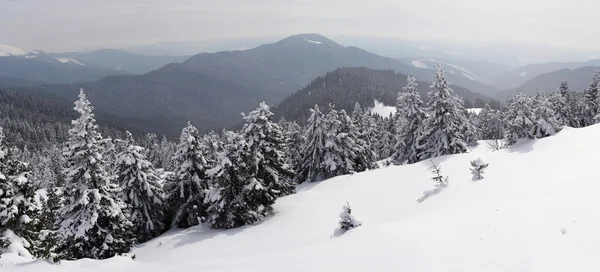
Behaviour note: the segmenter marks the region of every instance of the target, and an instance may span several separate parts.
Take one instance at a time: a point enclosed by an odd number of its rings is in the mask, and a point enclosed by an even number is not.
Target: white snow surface
[[[394,114],[396,113],[396,107],[392,106],[387,106],[383,104],[383,103],[376,100],[374,100],[374,107],[370,108],[370,112],[376,114],[377,114],[385,118],[389,117],[389,113]]]
[[[322,42],[310,40],[309,39],[305,39],[307,42],[315,44],[322,44]]]
[[[473,113],[477,115],[481,112],[482,108],[469,108],[466,110],[470,113]]]
[[[411,63],[414,67],[426,69],[428,68],[428,65],[425,63],[419,60],[412,60]]]
[[[121,256],[101,261],[94,260],[64,261],[58,266],[5,253],[0,260],[0,271],[91,272],[144,271],[356,271],[458,271],[463,272],[596,271],[600,265],[600,218],[597,208],[600,204],[600,174],[598,161],[600,125],[578,129],[566,128],[554,136],[537,140],[522,140],[510,148],[493,152],[483,143],[469,153],[442,157],[433,160],[442,167],[442,175],[449,176],[449,186],[420,204],[415,201],[433,186],[428,162],[402,166],[395,166],[343,176],[301,186],[296,194],[279,199],[275,205],[276,215],[261,224],[223,231],[211,230],[201,226],[180,230],[173,230],[134,249],[136,261]],[[352,206],[352,214],[361,220],[363,226],[350,230],[338,238],[331,235],[338,225],[340,206],[348,201]],[[479,157],[489,165],[482,180],[472,183],[469,162]]]
[[[474,78],[474,77],[467,73],[463,72],[462,71],[462,75],[469,79],[473,81],[477,81],[478,80]]]
[[[84,66],[86,65],[76,60],[71,58],[67,58],[61,57],[62,58],[57,58],[56,60],[62,63],[68,63]]]
[[[20,48],[15,47],[6,45],[1,45],[0,43],[0,57],[15,56],[23,56],[28,54],[28,52],[27,51]]]
[[[522,77],[527,75],[527,71],[524,71],[520,73],[521,78]]]

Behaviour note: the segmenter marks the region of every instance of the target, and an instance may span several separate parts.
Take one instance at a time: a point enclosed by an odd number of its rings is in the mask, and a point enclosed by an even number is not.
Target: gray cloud
[[[0,43],[32,49],[58,51],[127,46],[159,42],[185,40],[205,40],[260,36],[282,36],[305,32],[315,32],[332,35],[372,35],[418,39],[429,39],[471,41],[475,42],[501,40],[535,42],[550,45],[592,49],[600,47],[600,29],[596,28],[597,17],[596,12],[600,7],[600,2],[584,0],[508,0],[498,1],[476,0],[375,0],[367,1],[345,0],[172,0],[22,0],[18,1],[0,0]]]

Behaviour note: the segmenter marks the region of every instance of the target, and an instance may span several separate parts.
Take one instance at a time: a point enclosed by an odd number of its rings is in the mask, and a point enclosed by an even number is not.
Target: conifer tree
[[[39,225],[39,221],[38,216],[42,206],[35,200],[35,192],[37,188],[34,183],[30,180],[29,171],[27,164],[18,160],[14,154],[6,146],[4,133],[0,126],[0,256],[3,253],[16,253],[21,256],[30,258],[37,254],[39,250],[36,246],[39,238],[37,233]]]
[[[477,115],[473,114],[467,114],[467,122],[464,122],[462,127],[461,129],[465,139],[465,143],[469,146],[477,146],[477,141],[481,138],[479,128],[478,130],[477,121]]]
[[[548,99],[555,113],[555,116],[561,126],[571,126],[575,125],[577,121],[576,116],[574,110],[576,109],[570,107],[571,91],[566,80],[562,80],[557,90],[551,94]]]
[[[600,70],[595,70],[592,80],[589,86],[585,91],[584,96],[584,126],[588,126],[595,123],[594,117],[598,114],[598,103],[599,97],[598,93],[600,88]]]
[[[302,147],[301,156],[302,154],[302,165],[296,179],[296,183],[320,181],[325,178],[322,173],[321,168],[326,151],[325,142],[325,135],[327,128],[324,115],[319,109],[318,105],[309,111],[311,114],[307,121],[304,134],[305,141]]]
[[[478,129],[480,132],[481,138],[485,140],[493,140],[502,139],[504,136],[504,127],[501,118],[500,112],[492,109],[487,102],[484,107],[481,111],[477,117],[478,119]]]
[[[335,137],[330,139],[336,143],[331,145],[329,151],[332,153],[336,153],[341,160],[337,162],[339,171],[334,175],[341,175],[356,172],[361,172],[370,169],[376,168],[376,153],[368,148],[364,140],[360,138],[360,134],[351,117],[346,114],[345,110],[341,110],[337,115],[334,110],[331,117],[326,120],[332,119],[330,125],[335,123],[336,128],[332,128],[332,130],[337,130]],[[334,120],[333,118],[338,118]]]
[[[178,166],[174,177],[166,183],[165,189],[167,200],[167,204],[171,209],[169,216],[171,217],[171,227],[180,227],[184,228],[199,224],[205,216],[206,206],[204,201],[206,192],[210,189],[210,184],[206,176],[205,171],[210,167],[209,163],[205,158],[206,146],[202,145],[201,137],[197,129],[189,123],[182,131],[180,138],[180,142],[174,159]]]
[[[464,114],[465,111],[462,100],[454,95],[445,78],[445,70],[439,65],[436,71],[436,80],[431,86],[432,90],[429,94],[428,109],[428,116],[425,120],[417,140],[417,149],[421,150],[419,157],[421,159],[431,158],[443,155],[462,153],[466,152],[467,150],[463,128],[468,121]]]
[[[527,137],[532,138],[531,132],[536,120],[533,110],[533,102],[531,98],[520,92],[517,95],[509,99],[507,105],[508,110],[505,112],[504,121],[507,125],[505,140],[506,140],[506,144],[511,145],[517,142],[518,139]]]
[[[288,156],[286,156],[287,162],[295,172],[298,172],[301,165],[301,149],[304,142],[304,138],[301,127],[295,122],[289,122],[284,119],[280,121],[280,125],[284,131],[284,137],[288,152]]]
[[[398,94],[397,104],[396,137],[396,144],[394,148],[395,152],[392,159],[395,164],[412,163],[419,161],[419,151],[417,147],[416,140],[419,135],[419,129],[426,118],[426,114],[423,110],[421,97],[417,89],[417,84],[414,76],[407,76],[407,85],[403,87],[404,93]]]
[[[349,230],[357,227],[362,225],[361,221],[356,220],[352,214],[351,208],[349,204],[348,202],[347,204],[343,206],[342,211],[340,214],[340,218],[338,230],[337,228],[333,236],[338,236],[344,233]]]
[[[117,197],[118,187],[112,186],[105,168],[107,164],[102,157],[103,150],[101,145],[102,137],[96,130],[97,128],[91,106],[82,89],[79,95],[79,100],[75,102],[75,109],[81,116],[72,122],[73,126],[69,131],[69,139],[63,153],[67,162],[64,196],[65,205],[61,210],[59,229],[61,243],[57,250],[60,254],[59,258],[66,259],[78,259],[82,258],[105,259],[128,251],[135,241],[132,231],[132,225],[123,211],[125,204]]]
[[[227,229],[255,223],[263,220],[271,214],[273,210],[271,205],[275,202],[276,198],[269,188],[262,185],[262,183],[253,176],[254,159],[250,146],[241,135],[233,132],[225,132],[225,141],[223,150],[218,155],[218,160],[216,164],[213,168],[206,171],[207,175],[213,180],[215,187],[209,191],[207,199],[209,206],[207,209],[207,220],[213,228],[223,228]]]
[[[479,158],[477,159],[470,162],[470,163],[472,167],[470,170],[473,175],[472,180],[475,181],[483,179],[484,170],[490,165],[485,163]]]
[[[242,132],[242,136],[249,145],[250,151],[253,156],[253,164],[251,165],[252,175],[255,178],[266,188],[277,197],[291,194],[295,192],[295,186],[292,182],[292,178],[295,174],[291,167],[286,162],[286,156],[288,149],[285,142],[284,133],[278,123],[272,121],[273,114],[265,102],[259,102],[259,107],[244,117],[245,123]]]
[[[123,201],[129,206],[127,207],[129,219],[133,224],[136,235],[139,242],[143,242],[155,237],[162,233],[165,228],[164,217],[164,194],[162,190],[162,185],[163,181],[157,174],[151,162],[146,159],[143,148],[134,144],[133,136],[127,130],[124,142],[126,146],[123,151],[118,154],[116,162],[117,172],[117,182],[122,188],[122,194]]]
[[[531,131],[531,138],[541,138],[553,135],[561,129],[559,121],[556,119],[554,110],[552,109],[552,105],[544,93],[538,93],[535,100],[535,110],[534,114],[536,119]]]

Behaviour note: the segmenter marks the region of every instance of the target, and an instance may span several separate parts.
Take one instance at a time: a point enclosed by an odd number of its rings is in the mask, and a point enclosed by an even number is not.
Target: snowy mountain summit
[[[394,166],[338,177],[299,187],[296,194],[280,198],[274,206],[277,214],[263,223],[235,229],[218,231],[199,226],[181,230],[174,230],[138,246],[129,254],[136,256],[135,260],[125,256],[99,261],[95,260],[63,261],[59,266],[4,253],[0,266],[7,271],[191,271],[399,271],[558,271],[590,271],[600,265],[600,237],[596,234],[600,226],[600,218],[597,214],[600,172],[595,157],[600,151],[597,139],[600,134],[600,125],[578,129],[566,128],[554,136],[536,140],[521,140],[510,148],[492,152],[483,142],[469,153],[439,157],[432,161],[441,167],[442,174],[449,177],[449,185],[441,192],[418,204],[416,199],[433,186],[429,161],[403,166]],[[338,226],[340,207],[348,202],[352,203],[352,214],[358,214],[363,225],[334,238],[330,235]],[[483,179],[473,183],[470,162],[479,158],[490,164]]]
[[[0,44],[0,57],[17,56],[25,56],[32,52],[30,52],[23,49],[11,46],[5,45]]]

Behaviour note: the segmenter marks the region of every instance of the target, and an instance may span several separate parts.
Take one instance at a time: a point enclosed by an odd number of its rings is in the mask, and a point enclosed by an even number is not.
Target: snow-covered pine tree
[[[188,124],[182,131],[179,145],[174,158],[178,165],[178,168],[173,179],[166,182],[165,190],[167,198],[167,204],[171,209],[169,216],[171,219],[171,227],[179,227],[184,228],[199,224],[206,215],[205,194],[210,188],[210,183],[206,176],[205,172],[210,166],[205,157],[207,147],[203,145],[201,137],[198,131],[189,121]]]
[[[431,162],[432,166],[431,167],[431,171],[433,175],[431,179],[435,182],[434,187],[434,188],[423,192],[423,196],[416,200],[419,204],[420,203],[431,196],[440,193],[443,189],[447,187],[449,183],[449,177],[443,177],[441,173],[441,166],[437,165],[432,161]]]
[[[333,152],[338,152],[339,156],[343,161],[339,164],[343,166],[337,174],[340,175],[347,174],[353,172],[360,172],[377,167],[376,163],[376,154],[368,148],[364,140],[360,138],[360,133],[355,126],[351,117],[347,114],[345,110],[341,110],[338,115],[339,125],[339,129],[336,137],[335,138],[337,150],[330,150]]]
[[[493,110],[487,102],[484,107],[481,111],[477,117],[478,119],[478,129],[483,140],[493,140],[502,139],[504,136],[504,126],[502,122],[501,116],[499,111]]]
[[[351,229],[361,226],[361,222],[355,219],[351,212],[351,208],[348,202],[343,206],[341,214],[340,215],[339,227],[335,230],[334,235],[334,236],[338,236],[342,234]]]
[[[280,120],[280,125],[284,131],[284,137],[288,152],[287,158],[287,162],[295,172],[298,172],[301,165],[301,149],[304,142],[304,137],[302,133],[302,128],[295,122],[290,122],[286,121],[282,118],[284,120]]]
[[[463,125],[461,129],[463,134],[465,138],[465,143],[469,146],[477,146],[477,141],[481,138],[480,133],[477,122],[478,122],[476,114],[468,113],[467,111],[467,122],[463,123]]]
[[[215,187],[209,191],[207,198],[209,205],[207,209],[207,221],[214,228],[218,229],[223,228],[227,229],[255,223],[263,220],[269,216],[272,212],[271,205],[275,203],[276,198],[269,188],[262,185],[262,183],[253,176],[254,160],[250,146],[241,135],[230,131],[225,133],[225,141],[223,150],[218,155],[218,160],[215,166],[206,172],[213,182]]]
[[[37,186],[30,180],[28,167],[26,163],[20,161],[11,153],[6,145],[4,133],[0,126],[0,256],[3,253],[16,253],[21,256],[30,258],[37,254],[39,249],[36,247],[39,238],[37,233],[39,225],[39,221],[38,216],[42,206],[35,200]]]
[[[375,120],[371,115],[368,109],[363,110],[358,102],[356,102],[352,114],[352,119],[354,126],[358,129],[360,139],[364,141],[365,147],[373,152],[375,157],[379,156],[375,147],[376,140],[376,134],[377,126]]]
[[[600,70],[596,70],[593,75],[592,80],[589,86],[584,93],[584,126],[588,126],[596,123],[594,117],[599,114],[598,107],[598,101],[600,96],[598,94],[600,87]]]
[[[117,154],[116,165],[117,182],[121,187],[122,192],[121,195],[124,202],[128,205],[127,208],[129,219],[133,224],[136,235],[139,242],[144,242],[161,234],[165,228],[164,203],[164,193],[162,189],[163,180],[158,176],[151,162],[146,159],[143,148],[134,144],[133,136],[127,130],[126,137],[123,141],[126,145],[123,151]]]
[[[516,143],[519,138],[532,137],[531,132],[537,118],[535,117],[533,103],[532,99],[520,92],[515,96],[510,98],[507,103],[508,110],[506,111],[503,119],[507,127],[505,137],[506,144],[509,145]]]
[[[379,128],[375,117],[368,109],[364,109],[363,121],[366,125],[363,132],[362,138],[365,142],[367,146],[374,154],[375,159],[380,157],[377,147],[377,142],[381,140],[378,137],[378,130]]]
[[[175,162],[173,158],[177,149],[176,143],[169,140],[164,136],[163,136],[160,143],[159,148],[157,163],[155,165],[156,168],[161,168],[166,171],[171,171],[175,170]]]
[[[395,152],[392,157],[392,160],[394,164],[414,163],[419,161],[419,150],[417,149],[416,140],[421,126],[426,118],[426,114],[422,107],[423,102],[417,88],[416,78],[413,76],[407,76],[407,85],[403,87],[404,93],[399,93],[397,100],[397,115],[395,131],[396,129],[396,144],[394,148]]]
[[[154,133],[147,133],[144,137],[144,138],[140,146],[144,148],[145,152],[145,155],[148,161],[149,161],[158,168],[162,168],[162,162],[160,159],[160,145],[158,139],[158,135]]]
[[[376,152],[375,153],[379,155],[377,159],[379,160],[388,159],[392,155],[394,143],[393,138],[393,134],[388,125],[387,119],[379,116],[378,115],[376,119],[377,123],[377,128],[375,131],[376,139],[379,139],[375,143]]]
[[[334,106],[330,104],[329,106],[329,110],[325,117],[325,123],[326,129],[324,135],[324,141],[325,151],[321,168],[323,179],[325,179],[352,172],[354,171],[350,158],[345,157],[344,150],[345,146],[342,142],[346,141],[346,135],[340,135],[341,131],[341,122],[337,110],[335,110]]]
[[[419,156],[420,160],[451,154],[463,153],[467,151],[467,146],[463,129],[467,120],[464,114],[465,110],[463,105],[463,101],[454,95],[445,78],[445,69],[439,64],[436,70],[436,80],[431,86],[432,90],[429,94],[428,108],[427,112],[428,116],[425,120],[417,138],[417,149],[421,150]]]
[[[82,89],[79,95],[79,100],[75,102],[75,109],[81,116],[72,122],[73,126],[69,131],[69,139],[63,153],[67,162],[67,167],[64,171],[66,176],[64,195],[65,204],[61,211],[59,232],[62,239],[57,250],[60,259],[77,259],[84,258],[103,259],[127,252],[135,242],[132,230],[132,225],[122,209],[126,206],[117,196],[118,188],[111,185],[108,175],[105,169],[106,163],[101,155],[103,151],[101,145],[102,137],[96,130],[97,128],[91,106]]]
[[[544,93],[538,93],[535,98],[534,104],[535,108],[534,114],[536,119],[534,124],[531,130],[531,137],[536,138],[541,138],[553,135],[561,129],[559,121],[556,119],[554,111],[552,108],[552,105]]]
[[[253,164],[251,165],[252,175],[257,180],[266,188],[277,197],[291,194],[295,192],[295,184],[292,183],[292,178],[295,174],[290,165],[286,163],[286,156],[289,148],[286,145],[283,131],[278,123],[272,121],[273,114],[267,105],[264,101],[259,103],[258,108],[243,117],[245,123],[241,132],[242,136],[249,145],[250,151],[253,156]]]
[[[578,121],[575,114],[574,109],[570,108],[570,104],[568,101],[571,95],[571,91],[566,80],[562,80],[558,88],[555,92],[551,93],[548,98],[552,106],[552,108],[555,112],[555,117],[559,122],[561,126],[568,126],[577,125]]]
[[[485,163],[479,158],[477,159],[470,162],[470,163],[472,167],[470,169],[473,176],[471,180],[476,181],[483,179],[484,170],[490,165],[486,163]]]
[[[321,170],[323,159],[326,153],[325,140],[325,134],[327,129],[327,125],[325,121],[325,117],[317,105],[309,111],[311,114],[307,121],[305,128],[304,135],[305,141],[301,149],[302,163],[296,179],[297,184],[298,183],[319,181],[325,178]]]

